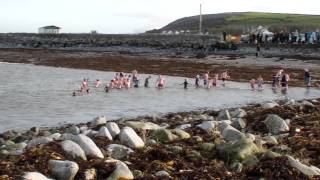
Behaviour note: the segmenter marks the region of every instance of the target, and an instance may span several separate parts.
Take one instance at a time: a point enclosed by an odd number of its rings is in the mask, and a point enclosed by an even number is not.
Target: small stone
[[[222,132],[222,136],[223,136],[225,140],[232,141],[240,140],[241,139],[245,137],[245,135],[241,132],[229,125],[229,126],[225,128]]]
[[[265,136],[267,137],[263,137],[263,140],[268,144],[273,145],[277,145],[278,143],[277,139],[273,136]]]
[[[96,180],[97,178],[97,173],[96,169],[92,168],[90,169],[86,169],[84,173],[84,180]]]
[[[246,127],[246,123],[242,118],[238,118],[234,120],[231,124],[231,126],[232,126],[237,129],[240,130],[244,129]]]
[[[118,135],[120,134],[120,129],[118,125],[114,122],[108,122],[106,125],[106,126],[108,129],[112,137],[114,138]]]
[[[29,172],[25,173],[22,177],[22,180],[51,180],[47,178],[47,177],[40,173],[36,172]]]
[[[107,179],[108,180],[117,180],[124,179],[129,180],[134,179],[134,177],[132,173],[126,164],[120,161],[117,161],[115,169],[112,173]]]
[[[134,177],[135,178],[139,178],[143,177],[143,172],[139,170],[133,170],[132,173]]]
[[[177,155],[178,154],[182,154],[184,151],[183,147],[179,146],[168,146],[167,149],[172,152],[172,153]]]
[[[214,150],[215,148],[215,144],[213,143],[204,143],[200,145],[200,147],[201,151],[208,152],[210,152]]]
[[[231,120],[231,117],[228,110],[226,108],[225,110],[221,110],[219,113],[219,114],[217,118],[219,120]]]
[[[32,148],[38,145],[43,144],[47,144],[53,141],[53,139],[46,137],[39,137],[34,139],[33,139],[30,141],[29,142],[27,147],[30,148]]]
[[[72,126],[66,129],[66,133],[68,133],[76,135],[80,134],[80,129],[76,126]]]
[[[104,156],[101,151],[94,142],[90,138],[85,135],[81,134],[77,135],[67,134],[63,134],[62,137],[63,140],[70,140],[75,142],[82,148],[85,153],[87,157],[98,158],[104,159]]]
[[[61,134],[59,133],[56,133],[52,134],[49,136],[48,137],[53,139],[54,140],[59,140],[61,136]]]
[[[206,122],[202,122],[202,123],[197,125],[196,127],[197,127],[207,132],[211,132],[214,131],[215,126],[215,122],[213,121],[204,121]]]
[[[290,166],[297,169],[304,174],[308,176],[319,176],[320,174],[320,169],[314,166],[308,166],[303,164],[298,160],[297,160],[292,157],[287,155],[287,156]]]
[[[170,177],[170,174],[168,172],[164,171],[159,171],[155,173],[155,176],[160,177]]]
[[[236,163],[231,164],[230,168],[237,173],[241,173],[241,172],[243,168],[243,164],[238,162],[234,162]]]
[[[199,161],[202,157],[200,153],[200,152],[193,150],[192,151],[187,153],[187,158],[191,160],[192,161]]]
[[[275,102],[268,102],[264,104],[262,104],[262,108],[267,109],[269,109],[279,106],[279,104]]]
[[[177,125],[176,129],[181,129],[182,130],[187,129],[192,127],[192,125],[190,124],[183,124],[178,126]]]
[[[124,123],[126,124],[125,125],[130,127],[136,130],[153,130],[160,129],[160,126],[151,122],[147,122],[133,121],[128,121]]]
[[[107,120],[105,116],[99,116],[95,118],[93,119],[95,120],[91,121],[90,125],[93,126],[103,125],[106,124]]]
[[[134,152],[133,150],[123,145],[115,144],[111,144],[107,146],[107,151],[110,156],[116,159],[123,159],[127,157],[128,155]]]
[[[269,114],[265,120],[264,121],[265,125],[266,124],[268,131],[274,134],[279,134],[279,132],[282,132],[289,131],[289,127],[282,118],[277,115],[273,114]]]
[[[34,134],[32,135],[37,136],[39,134],[40,128],[38,127],[33,127],[29,130]]]
[[[185,132],[184,130],[178,129],[174,129],[170,131],[175,135],[179,137],[179,139],[189,139],[191,137],[189,133]]]
[[[77,163],[70,161],[69,161],[50,160],[49,161],[49,167],[53,176],[57,178],[59,180],[73,180],[77,173],[79,169],[79,167]]]
[[[131,127],[124,127],[121,131],[119,136],[120,140],[121,143],[131,148],[135,148],[135,149],[139,148],[143,148],[145,144],[144,143],[143,141]]]
[[[154,139],[161,142],[171,142],[178,139],[178,136],[174,135],[170,130],[164,129],[160,129],[152,131],[151,136]]]
[[[242,118],[246,116],[248,114],[242,109],[239,108],[229,111],[230,116],[233,118]]]
[[[76,143],[72,141],[68,140],[66,140],[60,143],[62,148],[65,152],[73,157],[73,158],[78,159],[87,160],[85,153],[81,147]]]
[[[193,136],[193,138],[196,142],[200,143],[198,142],[203,142],[203,138],[199,136]]]
[[[98,137],[105,137],[109,140],[112,141],[113,139],[113,138],[109,131],[107,127],[101,127],[97,135],[96,133],[97,138]]]
[[[157,144],[157,141],[153,139],[148,139],[146,143],[148,146],[154,145]]]

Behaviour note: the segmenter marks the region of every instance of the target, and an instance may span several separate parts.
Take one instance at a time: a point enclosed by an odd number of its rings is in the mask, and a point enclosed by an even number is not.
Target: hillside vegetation
[[[233,13],[211,14],[203,15],[203,30],[212,33],[220,33],[224,31],[235,34],[240,34],[247,33],[261,25],[268,27],[272,31],[295,31],[296,28],[303,32],[310,31],[314,31],[320,28],[320,15],[314,15],[292,14],[272,13],[250,12],[242,12],[237,13]],[[177,20],[160,29],[156,30],[148,31],[151,32],[174,31],[189,30],[192,32],[197,32],[199,24],[199,16],[192,16],[190,17],[185,17]]]

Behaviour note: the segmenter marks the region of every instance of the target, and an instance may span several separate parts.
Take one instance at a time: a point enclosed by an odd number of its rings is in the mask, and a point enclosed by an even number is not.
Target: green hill
[[[235,34],[241,34],[249,32],[259,26],[264,26],[268,27],[272,31],[295,31],[296,28],[303,32],[308,31],[314,31],[320,28],[320,15],[291,14],[275,13],[249,12],[240,12],[238,13],[232,13],[210,14],[203,15],[203,30],[212,33],[220,33],[224,31]],[[177,20],[160,29],[156,30],[148,31],[152,32],[173,31],[189,30],[192,32],[197,32],[199,24],[199,16],[193,16],[189,17],[185,17]]]

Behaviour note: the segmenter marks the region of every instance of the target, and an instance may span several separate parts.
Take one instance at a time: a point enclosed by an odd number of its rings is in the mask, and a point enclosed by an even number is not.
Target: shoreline
[[[295,159],[300,159],[300,163],[320,167],[320,143],[317,139],[320,135],[318,130],[320,122],[320,99],[296,101],[291,100],[249,105],[244,107],[218,110],[192,111],[166,114],[158,117],[146,116],[116,121],[110,121],[103,117],[99,117],[90,122],[45,129],[35,127],[21,134],[12,131],[0,134],[0,174],[4,174],[0,178],[20,178],[27,172],[39,172],[48,177],[59,177],[59,173],[65,177],[70,177],[70,172],[74,175],[75,179],[88,179],[91,175],[95,179],[104,179],[108,177],[146,179],[173,178],[196,179],[225,177],[231,179],[263,178],[272,179],[287,177],[298,179],[313,178],[310,174],[305,176],[295,163]],[[275,121],[281,124],[270,127],[265,123],[270,114],[277,114],[280,119]],[[63,144],[69,143],[70,140],[79,145],[84,151],[84,155],[79,155],[79,149],[74,148],[68,149]],[[74,163],[72,167],[67,166],[57,174],[56,163],[69,164]],[[320,169],[313,168],[314,175],[315,179],[320,177]],[[89,146],[84,144],[88,143],[88,138],[92,140]],[[276,172],[281,168],[281,174]],[[119,172],[120,167],[125,171]],[[235,149],[234,144],[238,144]]]

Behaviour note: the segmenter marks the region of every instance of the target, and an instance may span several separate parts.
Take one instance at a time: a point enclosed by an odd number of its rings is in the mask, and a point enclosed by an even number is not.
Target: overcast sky
[[[63,32],[68,33],[74,33],[89,32],[96,29],[99,33],[139,33],[148,30],[163,27],[172,21],[182,17],[197,15],[199,14],[199,4],[203,3],[203,13],[208,14],[226,12],[237,12],[250,11],[269,12],[292,13],[320,14],[319,4],[320,6],[320,0],[227,0],[0,0],[0,32],[37,32],[38,27],[49,25],[55,25],[61,27]]]

